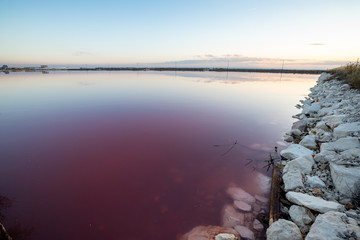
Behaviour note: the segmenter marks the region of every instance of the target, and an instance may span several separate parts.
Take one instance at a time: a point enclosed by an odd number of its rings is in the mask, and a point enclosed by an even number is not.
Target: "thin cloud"
[[[87,56],[92,54],[90,52],[82,51],[76,51],[73,55],[78,57],[81,56]]]
[[[323,46],[327,44],[323,43],[309,43],[309,45],[316,46]]]
[[[283,63],[286,68],[291,69],[295,69],[299,68],[304,69],[324,69],[331,68],[339,66],[346,64],[346,62],[337,60],[328,60],[306,59],[275,58],[248,57],[243,55],[235,54],[229,54],[217,56],[215,55],[208,54],[206,55],[201,55],[193,56],[193,59],[187,59],[176,61],[178,67],[227,67],[228,62],[230,67],[235,68],[281,68]],[[175,62],[171,61],[172,62],[162,62],[150,64],[148,65],[163,67],[173,67]]]

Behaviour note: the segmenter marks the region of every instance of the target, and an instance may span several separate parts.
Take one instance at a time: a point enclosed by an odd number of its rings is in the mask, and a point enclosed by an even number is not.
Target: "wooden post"
[[[271,224],[279,219],[280,211],[280,169],[278,165],[274,165],[272,175],[272,180],[270,192],[270,197],[269,216],[269,226],[270,228]]]

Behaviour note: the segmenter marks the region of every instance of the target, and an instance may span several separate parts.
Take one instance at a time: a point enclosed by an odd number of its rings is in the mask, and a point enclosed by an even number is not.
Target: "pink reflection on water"
[[[175,116],[162,115],[158,116],[147,115],[132,117],[127,117],[114,115],[108,118],[100,117],[93,119],[78,118],[69,125],[64,124],[57,129],[35,129],[39,134],[35,134],[32,141],[20,147],[24,150],[15,154],[17,161],[27,161],[31,163],[18,181],[26,181],[27,195],[20,195],[28,208],[21,209],[24,221],[37,228],[33,239],[63,239],[67,236],[77,239],[173,239],[197,225],[213,225],[220,224],[222,206],[231,201],[225,193],[226,187],[235,182],[251,193],[256,193],[256,187],[251,179],[254,173],[244,166],[246,157],[265,156],[240,146],[223,156],[223,152],[227,147],[220,149],[212,147],[217,138],[212,128],[213,122],[196,115],[183,117],[179,114]]]
[[[263,166],[273,143],[277,141],[283,130],[288,128],[289,120],[289,111],[299,99],[298,92],[302,92],[303,81],[259,82],[265,75],[247,75],[248,81],[239,80],[236,86],[229,86],[218,82],[204,83],[195,78],[170,77],[156,74],[110,73],[75,74],[58,73],[47,75],[13,75],[0,81],[0,161],[0,193],[16,200],[7,213],[9,222],[18,219],[25,226],[34,226],[35,232],[31,239],[174,239],[199,225],[221,225],[221,211],[224,205],[233,203],[225,191],[229,186],[236,185],[255,195],[261,187],[254,181],[255,175],[254,169],[264,172]],[[249,157],[255,161],[246,166]],[[93,83],[85,86],[78,82]],[[236,140],[237,145],[228,151]]]

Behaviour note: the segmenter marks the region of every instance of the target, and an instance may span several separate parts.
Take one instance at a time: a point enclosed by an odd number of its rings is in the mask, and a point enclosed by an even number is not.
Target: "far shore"
[[[179,68],[171,67],[164,67],[160,68],[160,67],[155,68],[151,67],[150,68],[142,67],[93,67],[89,68],[85,67],[75,68],[53,68],[31,67],[14,67],[10,68],[0,68],[0,72],[6,72],[4,73],[15,72],[38,72],[61,71],[168,71],[191,72],[248,72],[271,73],[298,74],[320,74],[327,70],[314,70],[308,69],[310,70],[302,69],[262,69],[240,68],[189,68],[183,67]]]

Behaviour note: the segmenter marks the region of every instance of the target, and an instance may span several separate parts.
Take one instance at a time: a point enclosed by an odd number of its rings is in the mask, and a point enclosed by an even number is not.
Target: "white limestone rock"
[[[324,187],[326,186],[324,182],[317,176],[307,176],[306,183],[312,187],[312,188],[319,187]]]
[[[320,151],[331,151],[340,152],[355,148],[360,148],[360,143],[358,138],[354,137],[344,137],[346,138],[341,138],[337,140],[334,142],[330,142],[321,144]]]
[[[220,234],[219,234],[215,236],[215,240],[236,240],[238,239],[234,234],[222,233]]]
[[[349,217],[343,213],[330,211],[324,214],[318,215],[314,223],[311,227],[309,232],[304,240],[327,240],[350,239],[360,239],[360,228],[355,220]]]
[[[332,179],[336,190],[348,197],[352,197],[355,189],[354,188],[355,184],[360,181],[360,167],[347,167],[342,165],[338,165],[333,163],[330,163],[330,170]]]
[[[291,190],[295,190],[297,188],[304,188],[302,177],[301,173],[298,171],[288,171],[283,175],[283,179],[285,187],[285,192],[287,192]]]
[[[308,135],[306,136],[301,140],[299,144],[309,149],[313,150],[317,149],[317,144],[315,138],[316,137],[312,135]]]
[[[290,221],[282,219],[279,219],[279,220],[271,224],[271,225],[267,230],[266,232],[267,240],[290,240],[288,239],[295,240],[303,240],[302,235],[299,229],[296,224]]]
[[[290,132],[290,134],[294,136],[298,136],[302,135],[302,132],[298,129],[292,129]]]
[[[242,211],[247,212],[251,211],[252,209],[251,205],[248,204],[242,201],[236,200],[234,202],[234,206],[238,209]]]
[[[291,144],[289,147],[281,151],[280,155],[289,160],[294,160],[292,159],[298,158],[303,156],[312,155],[313,153],[313,151],[298,144]]]
[[[240,240],[240,237],[237,231],[236,231],[232,228],[221,227],[217,226],[197,226],[187,233],[183,235],[180,239],[181,240],[204,240],[215,239],[222,240],[220,239],[235,240]],[[220,238],[226,236],[231,237],[233,238]],[[235,236],[235,238],[231,236],[231,235]],[[220,236],[217,239],[216,236]]]
[[[340,138],[353,135],[355,133],[359,133],[360,131],[360,122],[352,122],[350,123],[345,123],[341,124],[335,128],[333,133],[334,137],[339,138]]]
[[[341,91],[345,91],[350,90],[350,85],[346,84],[343,84],[340,89]]]
[[[335,151],[322,151],[321,153],[315,154],[314,159],[317,162],[325,163],[329,162],[333,162],[337,160],[338,160],[338,156]]]
[[[324,83],[323,82],[327,81],[332,78],[332,74],[328,73],[324,73],[326,72],[322,73],[318,79],[319,84],[320,83]]]
[[[330,211],[337,211],[340,207],[341,209],[341,204],[331,201],[327,201],[321,198],[308,195],[303,193],[293,192],[286,192],[286,197],[289,201],[298,205],[303,206],[310,209],[318,212],[323,213]]]
[[[307,209],[303,207],[295,205],[292,205],[289,210],[289,214],[292,220],[299,228],[301,232],[306,233],[309,231],[310,225],[315,219],[315,218],[311,212]]]
[[[304,104],[302,113],[305,113],[303,114],[311,116],[317,113],[321,108],[321,107],[320,103],[316,102],[315,102],[310,105],[306,104]]]
[[[241,238],[242,239],[255,240],[255,237],[253,232],[249,229],[243,226],[239,225],[240,226],[235,226],[234,229],[240,234]]]
[[[242,189],[243,188],[237,187],[229,187],[226,192],[233,200],[236,200],[245,202],[249,204],[251,204],[255,202],[255,198],[251,195]]]
[[[294,138],[293,137],[289,135],[285,135],[283,138],[284,141],[287,142],[293,142],[294,140]]]
[[[340,153],[340,159],[345,160],[359,159],[360,157],[360,148],[355,148],[353,149],[345,150],[345,151]]]
[[[327,126],[329,126],[332,130],[341,124],[348,115],[330,115],[332,116],[327,116],[323,118],[323,121],[325,121]]]
[[[322,108],[318,111],[317,116],[322,117],[332,112],[333,110],[333,108],[331,107],[325,107],[323,108]]]
[[[303,174],[308,174],[312,171],[312,167],[314,163],[314,160],[312,156],[310,155],[304,155],[306,156],[302,156],[288,162],[286,164],[283,170],[283,173],[287,173],[289,171],[299,171]]]
[[[222,210],[222,226],[225,227],[233,227],[237,225],[241,225],[244,224],[244,214],[239,212],[231,205],[225,205]]]
[[[327,131],[325,131],[321,129],[316,129],[316,135],[315,133],[316,137],[316,140],[319,142],[328,142],[332,140],[332,133],[331,133]]]
[[[317,123],[315,127],[316,129],[320,129],[324,131],[330,131],[331,129],[327,124],[325,121],[321,121]]]
[[[301,131],[302,132],[304,132],[307,127],[307,121],[305,120],[300,120],[295,122],[294,122],[292,126],[292,129],[297,129]]]

